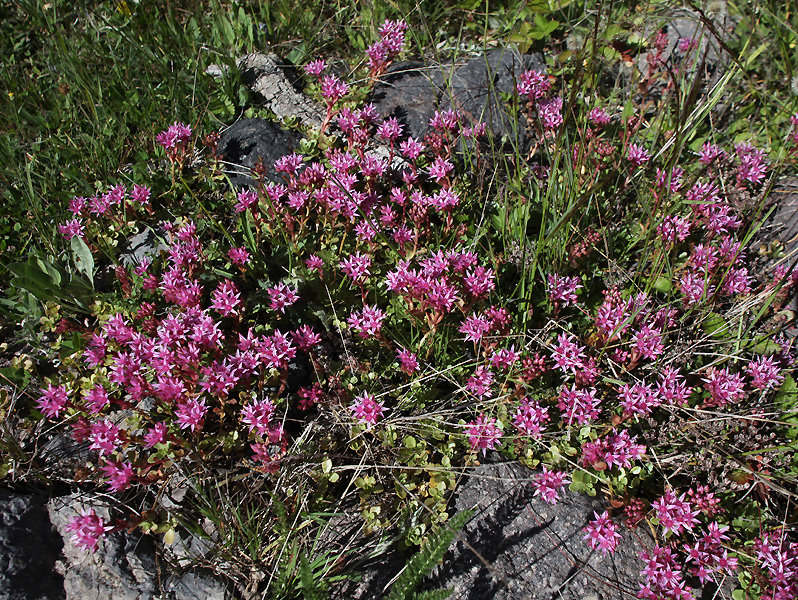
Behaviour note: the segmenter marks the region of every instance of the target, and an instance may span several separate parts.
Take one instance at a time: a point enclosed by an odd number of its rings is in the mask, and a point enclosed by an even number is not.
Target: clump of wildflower
[[[259,399],[244,407],[241,412],[242,417],[241,422],[248,426],[250,432],[255,432],[259,435],[264,436],[269,430],[269,425],[275,410],[274,404],[268,399]]]
[[[535,400],[522,399],[520,403],[514,418],[514,426],[521,432],[532,437],[539,437],[542,432],[545,431],[546,425],[550,420],[548,413],[548,407],[543,407]]]
[[[704,388],[710,393],[710,397],[706,402],[707,406],[713,406],[722,407],[729,403],[743,398],[746,394],[741,374],[731,373],[728,368],[718,369],[714,367],[710,367],[707,372],[707,377],[702,379],[705,383]]]
[[[547,75],[541,71],[528,70],[520,75],[517,88],[518,94],[522,96],[526,96],[529,100],[534,101],[544,96],[549,89],[551,85]]]
[[[584,357],[584,348],[577,344],[574,336],[564,333],[560,333],[557,339],[557,345],[552,352],[551,356],[555,363],[555,366],[565,372],[569,371],[574,372],[583,365]]]
[[[627,159],[632,167],[636,168],[641,166],[649,161],[651,157],[650,153],[646,149],[639,145],[634,143],[630,143],[627,154]]]
[[[604,109],[600,107],[594,107],[589,113],[588,117],[591,123],[596,127],[601,127],[605,126],[610,123],[610,117]]]
[[[166,151],[175,149],[189,141],[191,137],[191,127],[182,123],[176,122],[166,130],[160,133],[156,136],[156,140]]]
[[[250,260],[251,256],[245,247],[234,247],[229,249],[228,256],[232,263],[241,266],[246,265]]]
[[[129,488],[134,479],[133,465],[127,462],[110,461],[103,465],[100,469],[107,478],[107,482],[110,490],[114,492],[119,492]]]
[[[295,303],[300,298],[297,294],[297,289],[289,287],[287,284],[281,282],[274,286],[266,289],[270,299],[270,309],[285,313],[285,308]]]
[[[566,473],[561,471],[551,471],[544,465],[541,473],[536,476],[532,483],[534,491],[534,495],[539,496],[546,502],[555,506],[559,498],[558,494],[570,482],[567,478]]]
[[[481,450],[484,456],[488,449],[493,449],[500,438],[502,434],[502,430],[496,425],[496,418],[489,418],[482,412],[476,420],[469,423],[466,431],[472,452]]]
[[[351,328],[358,333],[361,338],[365,339],[370,337],[374,337],[380,332],[383,322],[386,317],[386,312],[374,306],[373,307],[366,304],[361,311],[354,311],[347,320]]]
[[[603,464],[610,469],[616,466],[623,468],[630,468],[634,462],[645,454],[646,446],[636,443],[637,437],[629,435],[628,429],[617,432],[613,429],[613,433],[603,436],[592,442],[585,442],[582,449],[581,461],[583,465],[593,467],[599,470],[604,470]]]
[[[81,508],[79,515],[70,520],[65,530],[72,532],[71,540],[76,546],[81,547],[93,553],[98,549],[98,543],[108,532],[114,530],[113,526],[106,524],[104,520],[95,513],[94,509],[88,509]]]
[[[480,365],[476,367],[475,372],[467,381],[466,388],[472,393],[480,398],[484,397],[488,398],[492,396],[491,386],[494,379],[494,374],[484,365]]]
[[[758,184],[764,179],[767,166],[765,163],[765,155],[764,151],[756,148],[750,144],[743,143],[735,145],[735,150],[739,163],[737,177],[738,185],[743,185],[743,182],[748,182]]]
[[[411,375],[419,370],[418,360],[416,354],[404,349],[398,349],[397,353],[400,363],[400,369],[408,375]]]
[[[68,241],[77,236],[78,238],[85,239],[85,234],[84,225],[80,219],[76,218],[68,221],[63,224],[58,224],[58,232]]]
[[[614,552],[621,538],[620,534],[617,530],[617,526],[610,518],[606,510],[600,515],[594,511],[594,519],[584,528],[585,534],[582,539],[586,539],[593,550],[600,549],[603,556]]]
[[[600,413],[600,404],[601,400],[596,396],[597,392],[596,388],[581,389],[577,389],[574,384],[570,389],[565,386],[562,387],[558,396],[558,408],[562,418],[569,427],[575,422],[581,426],[597,419]]]
[[[46,416],[50,418],[57,418],[67,407],[69,403],[69,396],[66,387],[63,385],[54,386],[50,383],[46,389],[41,389],[42,395],[37,402],[37,408]]]
[[[700,511],[693,510],[691,504],[685,499],[686,495],[685,493],[677,497],[673,490],[668,490],[657,501],[653,502],[651,506],[656,512],[656,517],[666,533],[670,531],[677,535],[685,531],[691,531],[698,522],[696,517]]]
[[[575,303],[577,299],[577,290],[583,287],[579,282],[579,277],[566,276],[562,277],[554,272],[547,275],[547,291],[551,300],[558,305],[567,306]]]
[[[350,408],[356,420],[370,429],[377,421],[383,417],[384,410],[384,402],[378,402],[372,394],[366,392],[355,398],[355,402]]]
[[[777,387],[783,382],[784,376],[780,374],[780,368],[776,363],[772,356],[761,356],[749,362],[747,369],[752,379],[751,383],[752,387],[758,390],[764,390]]]

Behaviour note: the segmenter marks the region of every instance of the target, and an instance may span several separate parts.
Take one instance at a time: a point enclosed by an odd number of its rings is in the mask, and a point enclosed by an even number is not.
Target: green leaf
[[[92,288],[94,287],[93,275],[94,265],[94,259],[91,251],[83,239],[78,236],[73,236],[70,242],[70,245],[77,270],[82,273],[85,274]]]
[[[792,375],[787,375],[774,398],[774,402],[778,405],[784,408],[794,408],[798,394],[798,387]]]

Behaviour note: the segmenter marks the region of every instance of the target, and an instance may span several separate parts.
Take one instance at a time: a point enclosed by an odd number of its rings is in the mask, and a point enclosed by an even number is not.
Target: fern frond
[[[411,600],[447,600],[454,591],[450,588],[444,588],[446,589],[430,590],[415,593],[411,596]]]
[[[473,511],[463,511],[432,532],[427,540],[417,554],[409,561],[404,570],[391,588],[387,600],[407,600],[420,582],[441,560],[457,533],[473,515]]]
[[[304,600],[327,600],[326,587],[323,581],[317,581],[316,577],[309,562],[305,554],[302,554],[298,570],[301,587]]]

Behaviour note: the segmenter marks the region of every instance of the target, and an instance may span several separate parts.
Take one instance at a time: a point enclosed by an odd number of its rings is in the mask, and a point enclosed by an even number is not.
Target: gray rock
[[[272,53],[264,54],[258,52],[236,58],[236,64],[249,88],[257,95],[262,105],[272,111],[278,119],[296,118],[303,126],[316,127],[321,125],[325,111],[301,92],[300,80],[292,65],[287,61]],[[218,78],[223,76],[227,71],[227,67],[213,64],[206,69],[206,73]]]
[[[443,565],[437,569],[430,582],[430,588],[453,588],[452,598],[463,600],[541,598],[582,600],[591,596],[604,600],[634,596],[640,580],[639,572],[643,565],[638,555],[651,540],[645,531],[631,532],[621,527],[623,537],[615,553],[605,556],[591,549],[583,538],[583,528],[594,516],[594,511],[602,512],[607,509],[602,499],[566,491],[555,506],[535,497],[530,484],[535,472],[516,463],[483,464],[469,472],[468,479],[458,491],[455,505],[457,510],[475,509],[477,513],[451,548]]]
[[[64,545],[62,539],[51,525],[47,509],[47,499],[41,496],[21,494],[0,490],[0,576],[0,598],[7,600],[57,600],[65,598],[64,577],[56,571],[55,566]]]
[[[275,54],[268,54],[254,53],[237,59],[238,66],[247,84],[259,97],[265,106],[269,109],[280,119],[295,118],[304,126],[317,127],[321,125],[324,117],[324,111],[294,86],[299,77],[293,72],[293,67]]]
[[[233,184],[238,187],[254,185],[254,181],[251,176],[251,170],[261,158],[267,167],[273,166],[274,162],[282,156],[290,154],[299,143],[299,137],[294,133],[284,130],[277,125],[260,118],[238,120],[221,134],[218,144],[218,153],[227,164],[226,169]],[[270,167],[266,175],[267,179],[277,182],[283,181]]]
[[[120,261],[127,266],[135,266],[145,259],[152,259],[157,256],[160,252],[168,250],[169,246],[165,243],[166,233],[157,224],[154,229],[149,226],[145,225],[139,231],[128,239],[125,246],[120,254]]]
[[[50,521],[64,540],[62,561],[55,566],[62,577],[66,600],[84,600],[88,598],[100,600],[226,600],[230,598],[230,594],[222,583],[204,572],[176,572],[164,569],[156,558],[156,549],[150,537],[123,532],[110,533],[100,542],[98,551],[93,554],[72,545],[67,527],[72,518],[76,516],[81,508],[91,506],[102,519],[110,521],[108,509],[77,494],[51,500],[48,506]]]
[[[423,137],[428,129],[428,122],[436,110],[456,109],[462,112],[473,122],[486,122],[488,133],[498,140],[504,138],[523,142],[525,126],[523,122],[510,115],[499,94],[514,92],[517,77],[527,69],[545,70],[545,63],[540,55],[521,55],[512,48],[489,50],[485,55],[460,63],[436,66],[428,66],[418,62],[408,62],[392,65],[375,88],[373,102],[383,117],[394,116],[404,124],[408,133],[417,138]]]

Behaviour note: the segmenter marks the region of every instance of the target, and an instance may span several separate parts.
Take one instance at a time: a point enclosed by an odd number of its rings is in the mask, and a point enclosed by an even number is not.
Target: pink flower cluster
[[[621,534],[617,530],[617,526],[610,518],[606,510],[600,515],[594,511],[594,519],[584,528],[585,534],[583,538],[587,540],[590,546],[593,550],[600,549],[603,555],[614,552],[621,538]]]
[[[471,450],[475,452],[481,450],[484,455],[488,449],[494,449],[496,444],[501,437],[503,432],[496,424],[496,418],[489,418],[482,412],[476,420],[469,423],[466,430]]]
[[[364,425],[369,429],[379,420],[383,417],[384,411],[384,402],[378,402],[372,394],[366,392],[355,398],[355,403],[349,407],[358,422]]]
[[[559,493],[569,482],[565,472],[559,471],[551,471],[544,465],[541,473],[536,476],[532,483],[535,496],[539,496],[546,502],[555,505],[559,499]]]
[[[65,529],[72,533],[71,541],[76,545],[94,553],[98,548],[99,541],[110,531],[114,530],[114,527],[105,523],[103,519],[97,515],[94,509],[81,509],[79,515],[71,520]]]

